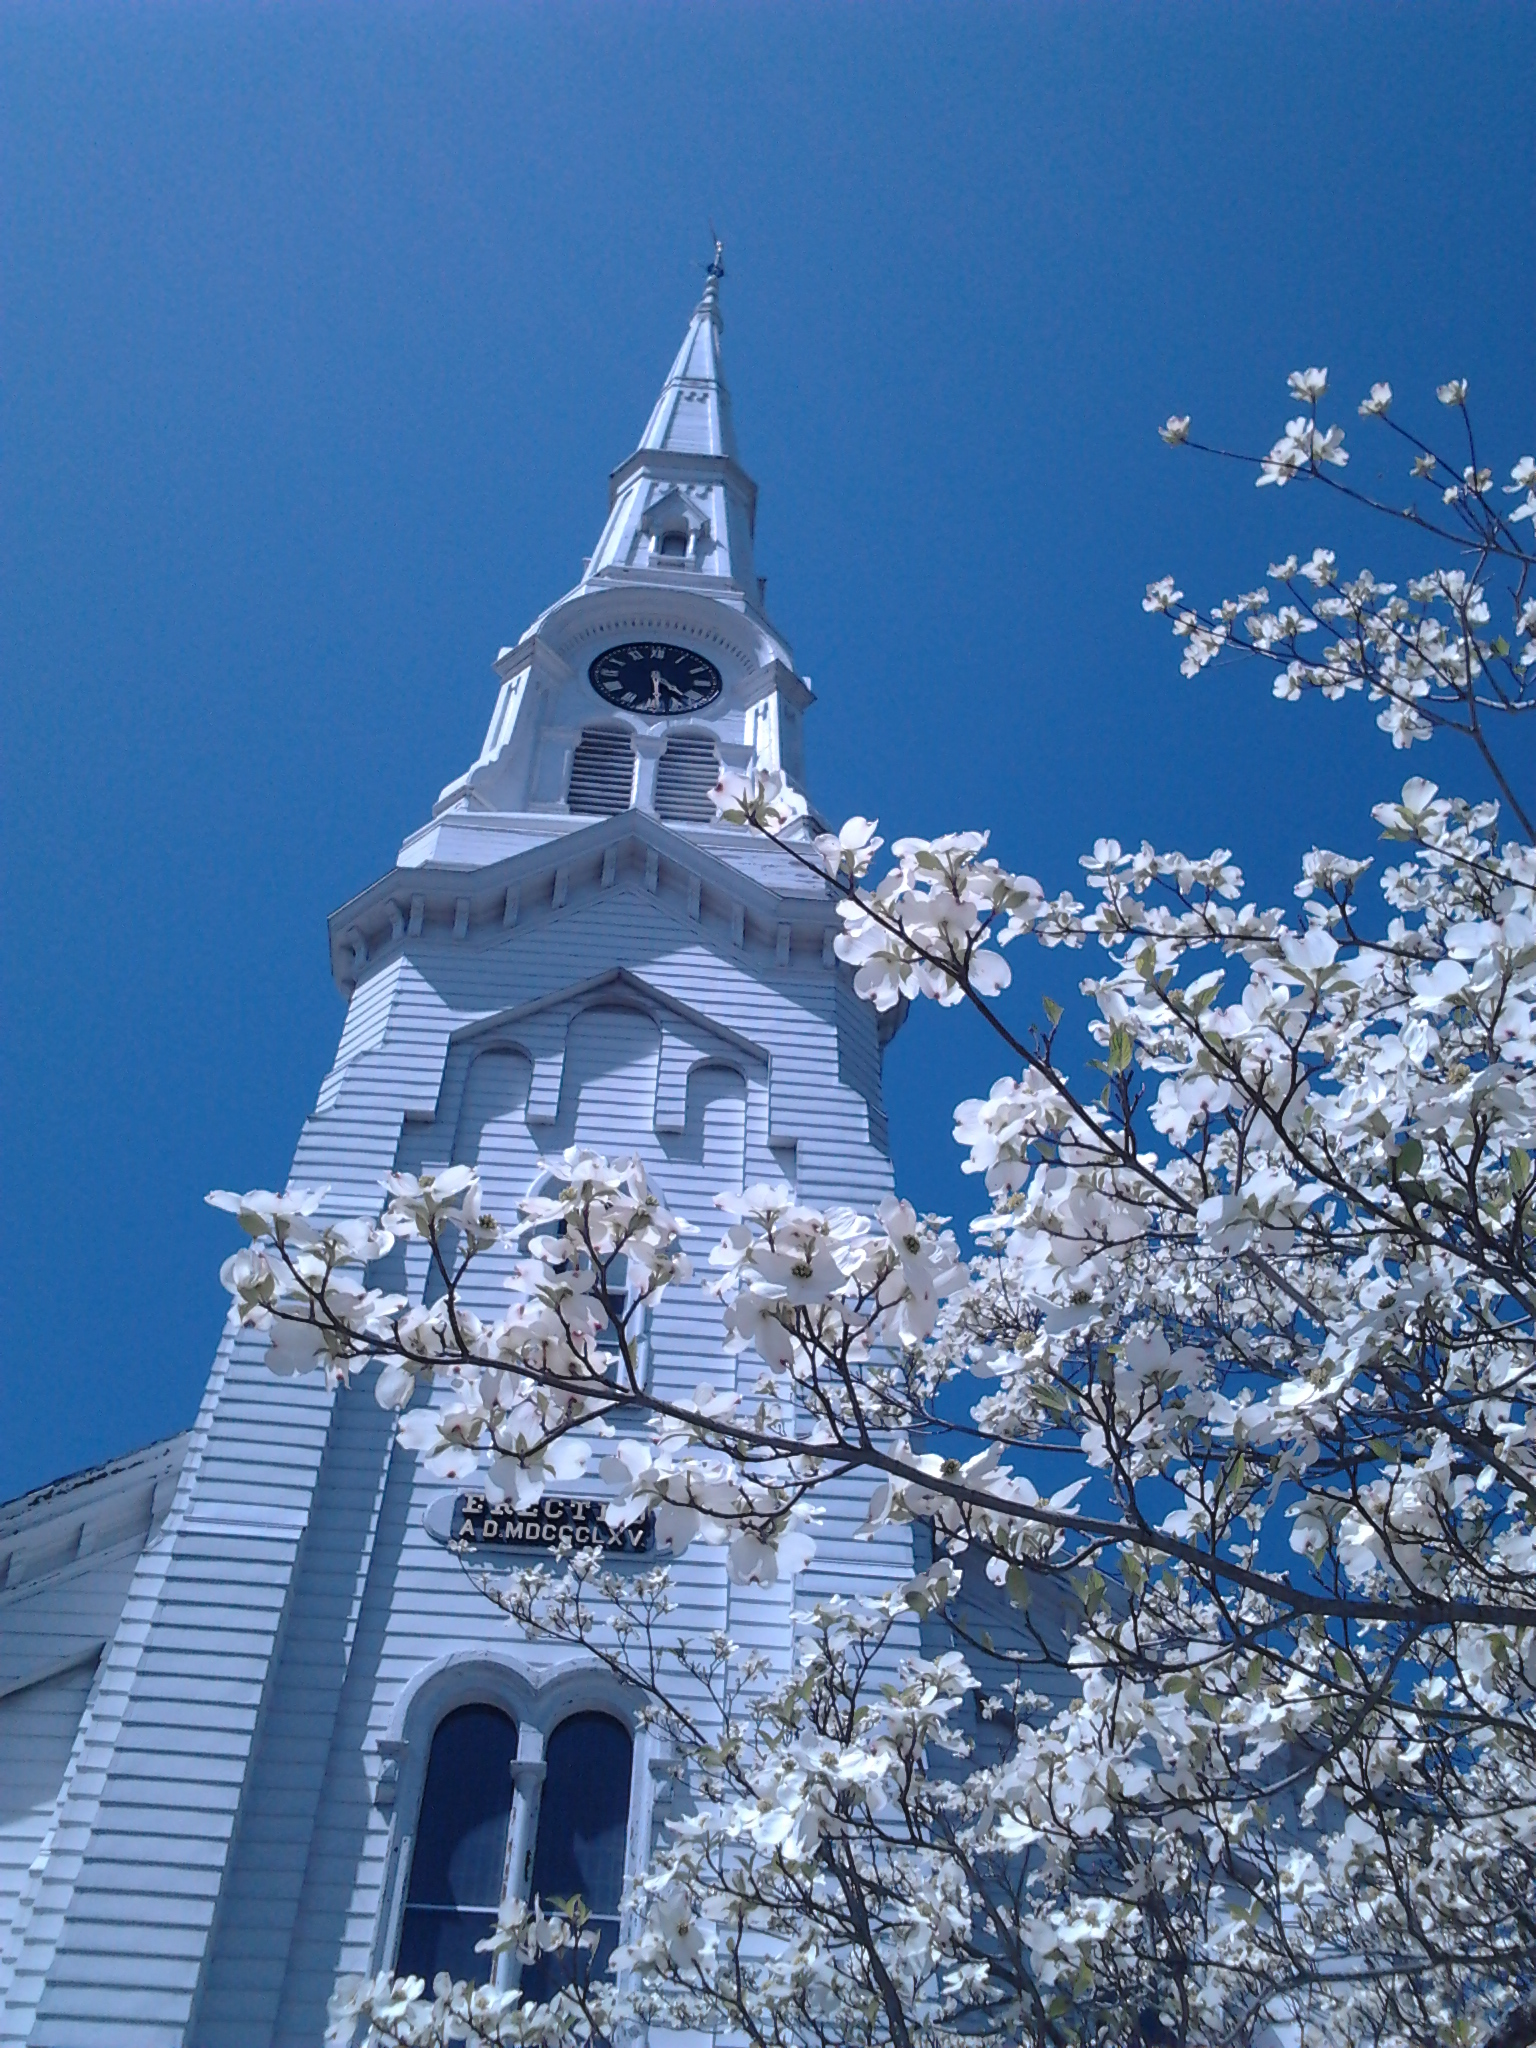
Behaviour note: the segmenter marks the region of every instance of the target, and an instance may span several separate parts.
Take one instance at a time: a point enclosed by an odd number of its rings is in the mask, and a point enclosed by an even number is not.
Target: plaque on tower
[[[612,1528],[603,1517],[603,1501],[586,1498],[548,1495],[535,1506],[522,1511],[510,1502],[495,1503],[483,1492],[464,1492],[431,1501],[423,1520],[428,1534],[454,1547],[481,1552],[569,1554],[592,1549],[614,1557],[650,1554],[656,1547],[654,1516],[651,1512],[624,1528]]]

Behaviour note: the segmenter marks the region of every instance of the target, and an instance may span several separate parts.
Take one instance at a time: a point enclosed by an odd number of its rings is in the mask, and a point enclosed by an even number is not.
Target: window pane
[[[517,1731],[511,1719],[492,1706],[474,1705],[457,1709],[442,1720],[434,1736],[418,1822],[397,1969],[423,1976],[429,1984],[439,1968],[478,1982],[490,1978],[491,1958],[474,1954],[474,1943],[491,1931],[501,1899],[512,1798],[511,1763],[516,1753]]]
[[[446,1970],[454,1980],[474,1984],[490,1982],[495,1960],[490,1954],[476,1954],[476,1943],[491,1936],[497,1923],[496,1913],[417,1907],[408,1907],[405,1913],[397,1969],[398,1975],[416,1975],[423,1979],[429,1993],[437,1972]]]
[[[617,1915],[623,1882],[631,1770],[631,1737],[621,1723],[601,1714],[579,1714],[559,1724],[548,1741],[533,1876],[533,1891],[546,1901],[580,1895],[591,1914]]]

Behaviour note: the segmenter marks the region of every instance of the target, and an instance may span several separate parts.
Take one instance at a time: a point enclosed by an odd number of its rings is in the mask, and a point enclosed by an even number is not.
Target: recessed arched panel
[[[688,1076],[685,1139],[686,1155],[703,1163],[714,1189],[741,1188],[744,1178],[747,1092],[745,1079],[737,1069],[708,1061],[694,1067]]]
[[[532,1064],[526,1054],[514,1048],[491,1047],[475,1056],[468,1072],[455,1137],[453,1162],[478,1166],[492,1206],[503,1205],[526,1181],[530,1149],[525,1117],[532,1076]]]
[[[620,1154],[643,1143],[652,1134],[661,1035],[654,1019],[638,1009],[604,1005],[581,1010],[572,1020],[568,1031],[562,1080],[560,1123],[578,1143],[588,1144],[607,1155]]]

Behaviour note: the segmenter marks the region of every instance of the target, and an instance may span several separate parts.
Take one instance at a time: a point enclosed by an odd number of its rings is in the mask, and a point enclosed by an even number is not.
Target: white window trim
[[[512,1766],[513,1796],[502,1885],[502,1904],[526,1897],[532,1871],[547,1742],[557,1726],[577,1713],[600,1712],[618,1720],[631,1735],[632,1759],[624,1871],[625,1885],[643,1870],[648,1854],[658,1779],[669,1779],[670,1759],[654,1731],[637,1726],[637,1696],[596,1660],[578,1657],[537,1672],[488,1650],[454,1651],[423,1668],[405,1687],[376,1746],[380,1762],[374,1801],[394,1806],[371,1963],[371,1973],[393,1968],[401,1939],[411,1860],[433,1738],[441,1722],[458,1707],[475,1704],[496,1706],[516,1722],[519,1746]],[[501,1957],[493,1981],[499,1989],[514,1985],[520,1966]]]

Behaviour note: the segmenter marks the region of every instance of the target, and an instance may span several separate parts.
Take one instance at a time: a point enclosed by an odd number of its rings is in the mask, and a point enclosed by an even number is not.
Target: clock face
[[[704,656],[675,645],[648,642],[619,644],[604,651],[590,665],[589,678],[596,692],[613,705],[636,713],[667,715],[696,710],[714,701],[722,691],[721,672]]]

